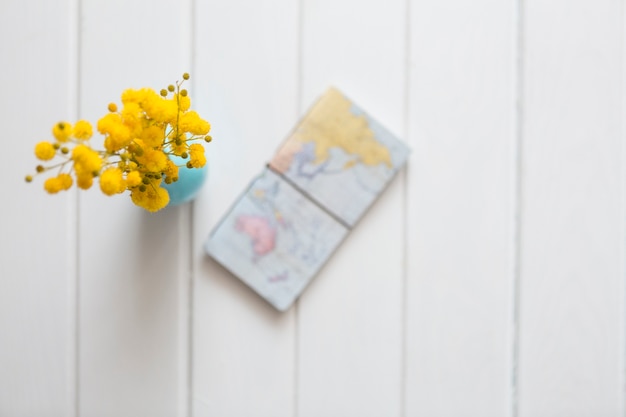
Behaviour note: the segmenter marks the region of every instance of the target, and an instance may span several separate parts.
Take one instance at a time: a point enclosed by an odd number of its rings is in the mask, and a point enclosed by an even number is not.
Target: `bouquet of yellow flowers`
[[[200,141],[211,142],[210,124],[190,108],[191,103],[187,90],[180,88],[190,74],[184,73],[183,80],[157,92],[149,88],[124,90],[121,97],[122,109],[112,102],[108,106],[109,112],[99,120],[96,127],[98,132],[104,136],[104,150],[91,148],[90,140],[93,134],[93,127],[88,121],[80,120],[73,125],[67,122],[60,122],[54,125],[52,132],[55,140],[39,142],[35,147],[35,156],[42,161],[51,161],[57,158],[61,161],[49,166],[36,165],[37,175],[56,169],[56,175],[44,181],[44,189],[51,194],[71,188],[75,180],[78,187],[85,190],[91,188],[95,178],[99,178],[100,190],[107,195],[119,194],[129,190],[133,203],[151,212],[164,208],[170,201],[169,195],[163,184],[170,184],[178,180],[180,167],[191,169],[203,167],[206,162],[203,145],[195,142]],[[186,164],[179,167],[172,159],[173,155],[186,160]],[[26,175],[26,181],[31,182],[34,176]]]

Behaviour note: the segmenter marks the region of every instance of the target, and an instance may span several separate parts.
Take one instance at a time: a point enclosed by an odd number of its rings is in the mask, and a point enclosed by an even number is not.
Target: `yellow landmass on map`
[[[339,148],[355,159],[345,164],[345,168],[349,168],[358,163],[371,166],[382,164],[392,167],[391,156],[388,149],[377,141],[373,132],[370,128],[367,118],[363,115],[356,115],[351,110],[353,104],[336,89],[330,89],[305,117],[272,161],[272,165],[281,172],[286,172],[294,154],[300,150],[303,144],[310,142],[315,142],[315,164],[320,164],[329,158],[329,152],[331,148]]]

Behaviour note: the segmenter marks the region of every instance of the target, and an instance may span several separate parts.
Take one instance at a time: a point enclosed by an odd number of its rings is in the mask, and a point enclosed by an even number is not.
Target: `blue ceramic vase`
[[[195,198],[202,187],[206,179],[208,171],[208,162],[203,168],[188,168],[185,166],[188,159],[183,159],[179,157],[169,155],[170,159],[177,165],[180,166],[179,171],[179,177],[178,181],[168,184],[162,183],[162,186],[168,191],[170,198],[168,206],[177,206],[191,201]]]

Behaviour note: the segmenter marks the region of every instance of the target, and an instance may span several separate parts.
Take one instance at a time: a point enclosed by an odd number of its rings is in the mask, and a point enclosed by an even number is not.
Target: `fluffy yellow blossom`
[[[79,120],[75,125],[72,133],[75,138],[81,140],[87,140],[91,138],[93,131],[91,124],[87,121],[83,120]]]
[[[73,182],[72,178],[69,174],[63,173],[55,177],[48,178],[44,183],[44,188],[47,192],[52,194],[57,193],[62,190],[67,190],[71,187]]]
[[[169,202],[169,195],[166,189],[151,183],[146,186],[144,191],[141,191],[140,187],[134,188],[131,192],[131,200],[137,205],[151,212],[155,212],[165,207]]]
[[[70,123],[64,122],[57,122],[53,127],[52,132],[54,137],[60,142],[67,142],[72,132],[72,128]]]
[[[206,164],[206,160],[204,152],[204,147],[200,144],[192,144],[189,148],[190,159],[189,164],[194,168],[201,168]]]
[[[138,104],[133,102],[127,102],[124,106],[121,112],[121,117],[124,125],[125,125],[134,133],[138,135],[141,131],[143,119],[143,114],[142,110]]]
[[[163,143],[164,135],[164,129],[157,125],[153,125],[143,129],[141,134],[141,138],[146,145],[154,148],[158,147]]]
[[[104,144],[107,151],[112,152],[118,151],[129,144],[132,138],[130,128],[124,124],[120,115],[116,113],[108,113],[98,121],[97,128],[99,132],[106,135]]]
[[[198,114],[194,111],[189,111],[181,116],[179,124],[179,129],[185,132],[189,132],[195,135],[206,135],[210,130],[210,124],[206,121],[200,118]]]
[[[179,176],[179,169],[178,167],[172,160],[168,159],[166,169],[165,168],[164,173],[166,176],[166,182],[170,182],[177,181]]]
[[[187,142],[186,134],[180,134],[177,139],[173,131],[170,139],[171,141],[170,148],[173,154],[177,156],[180,156],[184,153],[188,152],[189,148],[189,144]]]
[[[102,160],[96,151],[83,144],[79,144],[73,149],[71,158],[74,162],[74,168],[77,174],[77,175],[88,174],[93,176],[98,174],[102,166]]]
[[[66,190],[70,189],[73,183],[73,179],[72,179],[71,175],[70,175],[66,173],[63,173],[59,174],[57,178],[58,178],[61,184],[62,190]]]
[[[100,179],[100,187],[103,193],[110,196],[111,195],[124,192],[126,189],[126,183],[123,178],[123,172],[118,168],[108,168],[101,174]]]
[[[89,173],[83,173],[81,174],[77,174],[77,186],[82,189],[85,190],[90,189],[93,184],[93,177],[94,176]]]
[[[180,110],[181,112],[185,112],[189,110],[191,103],[190,97],[186,95],[184,96],[180,94],[175,94],[173,99],[171,100],[178,100],[178,102],[180,106]]]
[[[170,100],[165,99],[153,90],[148,88],[138,90],[128,89],[124,91],[121,98],[125,106],[129,103],[134,103],[138,104],[148,117],[160,123],[170,123],[176,120],[178,109],[178,105]]]
[[[52,143],[43,141],[37,144],[35,148],[35,154],[38,159],[45,161],[53,159],[56,153],[56,151],[53,146]]]
[[[147,116],[159,123],[171,123],[175,122],[178,115],[178,108],[176,103],[170,100],[165,99],[161,97],[154,91],[154,95],[150,94],[142,104],[142,107],[146,113]]]
[[[146,100],[152,93],[156,94],[153,89],[144,88],[139,90],[131,89],[127,89],[123,91],[121,98],[122,103],[125,105],[128,103],[135,103],[140,104]]]
[[[142,182],[141,174],[137,171],[132,171],[127,174],[126,181],[127,187],[130,188],[134,187],[139,186]]]
[[[61,180],[57,177],[52,177],[47,179],[44,183],[44,188],[48,193],[53,194],[57,193],[63,189],[63,184]]]
[[[143,150],[143,155],[136,157],[137,162],[144,167],[146,171],[155,173],[159,173],[165,170],[167,163],[167,156],[163,152],[149,148]]]

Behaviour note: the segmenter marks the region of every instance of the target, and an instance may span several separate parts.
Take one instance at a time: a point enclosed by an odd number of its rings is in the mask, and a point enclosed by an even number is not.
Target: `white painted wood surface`
[[[4,192],[0,245],[0,416],[285,416],[625,416],[625,330],[624,113],[625,4],[617,0],[494,1],[327,0],[205,1],[6,0],[0,3],[3,96],[0,100],[5,146],[0,167]],[[253,176],[259,172],[303,112],[329,84],[338,87],[412,147],[409,165],[368,213],[292,309],[281,315],[203,254],[201,245],[208,233]],[[195,203],[149,216],[123,197],[105,198],[95,190],[49,197],[40,189],[41,181],[28,185],[21,180],[35,165],[32,149],[58,119],[97,118],[125,87],[165,86],[190,71],[193,106],[212,122],[215,141],[208,148],[209,180]]]
[[[179,293],[187,294],[189,260],[187,239],[189,228],[184,220],[187,207],[163,211],[150,216],[129,206],[129,197],[108,198],[99,192],[80,193],[78,225],[79,308],[78,323],[79,346],[78,367],[78,410],[80,416],[114,415],[131,417],[142,413],[154,416],[171,416],[185,411],[187,399],[187,377],[178,374],[187,370],[185,361],[188,351],[178,340],[186,337],[187,322],[178,316],[187,314]],[[108,102],[120,102],[121,91],[131,86],[135,88],[152,85],[162,88],[180,77],[191,62],[191,33],[189,11],[182,3],[172,0],[151,1],[149,5],[139,2],[83,0],[81,4],[79,94],[79,115],[93,121],[102,116]],[[168,30],[154,30],[156,22],[166,23]]]
[[[407,244],[406,389],[406,415],[460,415],[503,416],[512,412],[512,369],[513,301],[511,289],[514,282],[515,197],[515,23],[515,3],[486,1],[467,2],[461,1],[413,3],[410,13],[409,138],[415,154],[408,171],[407,198]]]
[[[568,415],[624,415],[623,331],[624,327],[624,216],[623,203],[624,185],[622,87],[622,24],[620,2],[607,0],[590,3],[582,1],[528,2],[522,19],[526,35],[522,65],[523,71],[522,94],[521,190],[519,356],[519,416]],[[568,401],[548,400],[567,397]],[[582,35],[581,26],[588,27]]]
[[[208,146],[209,178],[205,191],[193,206],[193,243],[192,250],[194,262],[193,292],[192,377],[192,410],[194,416],[240,416],[253,415],[282,417],[292,415],[295,407],[295,311],[279,313],[203,253],[202,245],[212,228],[254,177],[259,174],[297,118],[298,66],[298,22],[299,10],[293,1],[256,2],[236,0],[227,2],[199,2],[195,9],[195,76],[194,93],[200,114],[211,114],[213,143]],[[215,123],[221,118],[227,123]]]

